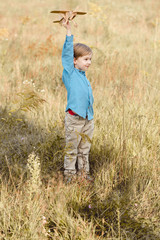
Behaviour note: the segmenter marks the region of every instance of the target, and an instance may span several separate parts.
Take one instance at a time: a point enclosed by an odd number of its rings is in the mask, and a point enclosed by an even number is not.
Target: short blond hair
[[[79,57],[86,56],[84,55],[92,54],[92,51],[90,47],[84,44],[80,43],[75,43],[74,46],[74,58],[77,59]]]

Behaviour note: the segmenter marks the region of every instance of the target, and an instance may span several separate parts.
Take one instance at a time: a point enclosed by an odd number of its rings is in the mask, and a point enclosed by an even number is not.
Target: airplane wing
[[[56,10],[54,10],[49,13],[58,13],[56,14],[63,13],[64,14],[68,12],[72,12],[77,14],[78,15],[83,15],[87,13],[88,12],[75,11],[71,11],[65,10],[67,11]]]
[[[63,20],[61,19],[62,20],[53,21],[53,23],[59,23]]]
[[[79,12],[72,12],[75,13],[78,15],[82,15],[87,14],[87,12],[83,12],[77,11]]]

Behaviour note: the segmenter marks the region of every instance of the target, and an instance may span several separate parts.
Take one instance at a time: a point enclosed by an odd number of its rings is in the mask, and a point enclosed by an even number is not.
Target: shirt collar
[[[78,72],[85,76],[85,71],[77,69],[78,68],[75,68]]]

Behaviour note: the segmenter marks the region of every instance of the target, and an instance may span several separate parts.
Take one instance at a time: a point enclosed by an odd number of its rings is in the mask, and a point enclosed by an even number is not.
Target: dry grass
[[[64,114],[66,103],[66,91],[62,83],[61,51],[65,36],[65,30],[59,26],[52,24],[53,16],[49,15],[50,10],[61,8],[62,2],[47,0],[21,1],[15,0],[8,10],[9,0],[0,3],[0,105],[0,150],[1,172],[0,187],[1,191],[0,200],[0,239],[5,240],[63,239],[67,240],[124,239],[160,239],[160,198],[160,164],[159,151],[160,143],[159,138],[160,114],[159,110],[160,104],[159,98],[160,86],[159,82],[160,74],[159,68],[160,54],[160,26],[159,1],[103,0],[97,1],[86,1],[81,10],[87,10],[90,14],[83,17],[77,17],[78,28],[73,30],[76,42],[83,42],[92,47],[94,53],[92,65],[87,74],[92,85],[94,94],[95,128],[90,157],[91,172],[95,179],[94,183],[90,185],[84,181],[76,181],[70,185],[65,185],[62,180],[64,149]],[[78,2],[69,0],[62,4],[64,8],[75,8]]]

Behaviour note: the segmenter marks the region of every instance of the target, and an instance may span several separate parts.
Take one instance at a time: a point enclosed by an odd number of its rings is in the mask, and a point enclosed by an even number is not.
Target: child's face
[[[91,65],[92,53],[89,54],[84,56],[78,57],[76,60],[74,57],[74,64],[75,68],[79,69],[80,70],[84,71],[88,70],[89,66]]]

